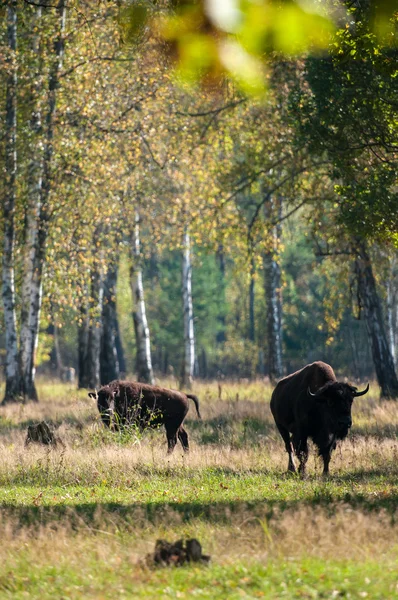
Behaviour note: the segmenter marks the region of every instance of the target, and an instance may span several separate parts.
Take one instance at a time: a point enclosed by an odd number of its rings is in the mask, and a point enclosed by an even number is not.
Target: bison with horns
[[[308,365],[296,372],[280,380],[274,389],[271,399],[271,409],[277,427],[285,443],[286,450],[289,456],[288,471],[292,472],[296,471],[293,459],[293,450],[299,460],[299,472],[304,476],[308,453],[308,446],[307,441],[310,437],[317,446],[324,465],[323,474],[327,476],[332,451],[336,448],[336,442],[345,438],[352,424],[351,409],[354,398],[366,394],[369,389],[369,383],[364,390],[359,392],[357,388],[347,383],[338,382],[331,366],[319,361]]]
[[[137,382],[115,380],[107,385],[103,386],[96,392],[89,392],[89,396],[97,399],[98,409],[104,424],[113,429],[119,429],[127,425],[137,425],[141,431],[148,427],[152,428],[161,425],[165,425],[169,454],[173,451],[178,438],[186,452],[189,448],[188,434],[182,425],[189,408],[188,398],[194,401],[198,417],[201,418],[198,398],[191,394],[187,394],[177,391]]]

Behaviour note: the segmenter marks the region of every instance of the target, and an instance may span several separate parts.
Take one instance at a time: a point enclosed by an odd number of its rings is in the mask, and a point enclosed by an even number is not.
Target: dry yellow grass
[[[372,557],[376,554],[395,556],[398,527],[381,502],[374,512],[345,500],[346,493],[364,495],[369,501],[393,497],[398,474],[397,459],[398,403],[378,401],[374,393],[354,403],[352,435],[333,455],[331,483],[322,481],[319,461],[312,450],[307,482],[283,477],[288,461],[282,442],[274,427],[269,408],[270,385],[258,382],[222,383],[221,396],[217,383],[198,383],[194,388],[201,401],[203,423],[199,424],[192,409],[187,426],[192,442],[192,450],[186,457],[179,448],[171,457],[167,456],[164,431],[148,433],[142,438],[122,442],[105,430],[99,420],[95,403],[85,395],[63,384],[42,382],[40,386],[41,403],[0,407],[0,480],[13,498],[2,511],[0,523],[0,563],[11,555],[18,562],[18,548],[23,548],[27,558],[44,563],[68,561],[70,568],[80,568],[95,558],[134,565],[152,546],[157,537],[195,536],[202,540],[207,551],[225,561],[306,556],[343,559]],[[44,419],[52,423],[65,446],[53,451],[38,446],[24,447],[27,423]],[[189,520],[177,505],[187,497],[192,504],[196,485],[216,486],[214,498],[223,505],[204,518],[199,511]],[[71,510],[44,519],[24,525],[20,514],[12,511],[12,507],[25,506],[39,509],[47,500],[51,504],[52,486],[57,487],[57,499],[62,494],[62,506]],[[88,521],[75,511],[73,494],[93,488],[81,501],[96,504],[97,509]],[[128,515],[110,510],[101,486],[121,494],[120,506],[135,506]],[[240,498],[251,481],[266,482],[262,498],[255,499],[255,508]],[[161,504],[163,497],[165,507],[149,520],[146,506],[153,500]],[[33,487],[24,497],[12,496],[16,488],[25,484]],[[374,485],[372,476],[382,477],[382,483]],[[314,504],[317,494],[322,498],[320,505]],[[328,493],[333,508],[328,507]],[[135,490],[143,489],[141,497]]]
[[[40,386],[40,403],[0,405],[0,474],[11,473],[22,465],[27,469],[45,456],[47,451],[35,446],[27,452],[24,447],[27,424],[45,419],[55,427],[57,435],[64,441],[66,448],[53,453],[48,460],[49,468],[58,469],[61,452],[63,466],[76,473],[77,478],[88,472],[121,471],[127,473],[143,465],[154,465],[166,469],[173,465],[182,465],[197,469],[212,467],[226,468],[238,471],[251,469],[281,472],[286,468],[287,458],[281,438],[275,428],[269,406],[272,389],[269,383],[256,382],[222,383],[221,393],[217,382],[196,382],[195,391],[200,398],[203,423],[199,424],[192,408],[188,416],[187,428],[191,439],[191,451],[188,456],[182,456],[179,446],[171,457],[167,457],[164,431],[148,432],[140,439],[132,439],[126,446],[116,443],[117,436],[110,435],[102,426],[95,403],[84,390],[77,391],[67,385],[54,382],[43,382]],[[398,431],[398,403],[377,401],[373,386],[370,394],[353,403],[353,428],[350,437],[333,453],[332,468],[334,473],[344,473],[351,470],[364,471],[396,464],[398,456],[396,440]],[[312,449],[308,466],[309,473],[320,473],[320,462]]]

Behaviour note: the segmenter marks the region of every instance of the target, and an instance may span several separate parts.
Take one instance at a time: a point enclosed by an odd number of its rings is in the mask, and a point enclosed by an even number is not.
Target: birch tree
[[[89,276],[89,283],[87,287],[87,296],[84,297],[80,308],[81,315],[78,335],[79,351],[79,387],[94,389],[99,388],[101,384],[100,369],[100,361],[104,288],[104,259],[102,247],[102,226],[98,225],[94,231],[92,241],[92,254],[93,254]]]
[[[99,388],[101,384],[100,371],[100,356],[101,346],[102,324],[103,300],[104,291],[103,284],[103,277],[101,265],[95,265],[92,272],[91,279],[90,304],[89,327],[88,331],[87,350],[86,358],[87,362],[86,375],[87,379],[85,387],[93,389]]]
[[[23,274],[23,278],[21,290],[21,320],[20,343],[22,393],[25,398],[37,401],[38,398],[34,383],[35,370],[34,357],[38,342],[38,329],[37,302],[40,302],[41,293],[34,290],[36,276],[35,271],[37,264],[38,229],[40,216],[42,189],[43,165],[43,150],[41,100],[42,74],[40,68],[42,61],[40,54],[40,29],[42,13],[42,7],[37,7],[35,15],[32,20],[33,31],[31,45],[31,57],[33,72],[31,96],[32,110],[29,125],[29,138],[30,156],[27,177],[27,203],[25,211],[25,240]]]
[[[7,37],[8,49],[6,87],[5,149],[3,215],[4,230],[2,272],[2,295],[4,310],[6,354],[6,385],[4,401],[12,401],[18,399],[20,395],[19,369],[17,331],[14,260],[15,238],[15,219],[16,197],[17,169],[17,64],[16,60],[17,38],[17,1],[12,0],[7,7]]]
[[[136,363],[137,379],[140,381],[153,384],[154,380],[152,365],[150,345],[150,336],[146,313],[141,261],[142,261],[140,243],[140,216],[138,211],[136,211],[134,225],[131,232],[130,252],[131,256],[130,279],[130,284],[133,302],[133,317],[136,342]]]
[[[36,187],[39,193],[38,200],[32,199],[33,214],[31,218],[32,232],[27,233],[34,241],[31,250],[31,257],[27,263],[28,269],[25,275],[30,284],[30,294],[26,294],[26,301],[29,295],[28,323],[24,327],[24,341],[22,371],[23,394],[26,399],[38,400],[34,382],[35,376],[35,352],[37,347],[42,299],[42,281],[45,262],[49,222],[51,217],[50,204],[50,194],[52,182],[52,162],[54,150],[54,126],[57,92],[64,51],[64,36],[66,16],[66,9],[65,0],[59,0],[57,6],[58,28],[54,43],[54,50],[49,73],[46,111],[44,129],[44,142],[42,164],[42,170],[32,167],[37,173]],[[40,121],[33,126],[40,131]],[[36,230],[37,215],[38,217],[38,225]]]
[[[66,11],[65,0],[59,0],[57,7],[57,22],[53,52],[50,56],[50,65],[40,56],[39,39],[40,33],[41,7],[38,7],[32,20],[33,32],[31,39],[30,57],[33,73],[31,88],[29,92],[32,109],[28,130],[27,145],[30,151],[27,172],[27,201],[25,207],[25,222],[21,297],[20,348],[18,353],[17,328],[14,283],[14,256],[13,249],[15,242],[14,220],[16,195],[16,55],[16,33],[17,3],[12,1],[8,8],[8,40],[11,56],[13,52],[13,65],[8,76],[6,106],[8,139],[5,166],[7,182],[4,215],[3,299],[8,340],[6,349],[8,370],[5,400],[16,399],[22,397],[26,400],[38,400],[35,385],[35,352],[37,348],[42,296],[42,281],[50,216],[50,191],[53,174],[52,170],[54,123],[57,90],[63,54],[63,41]],[[43,124],[40,105],[43,82],[42,71],[46,72],[48,66],[48,87],[45,93],[46,109]]]
[[[265,296],[267,304],[267,339],[268,361],[269,374],[271,381],[274,381],[282,376],[283,372],[282,355],[282,309],[281,286],[281,272],[279,250],[281,231],[281,224],[272,227],[270,234],[270,238],[269,249],[263,254],[264,278],[264,284]],[[267,218],[271,220],[275,218],[279,222],[282,215],[282,203],[280,198],[271,197],[270,201],[264,205]]]
[[[189,231],[186,227],[183,236],[182,274],[183,321],[184,337],[184,354],[182,378],[182,385],[189,388],[191,387],[194,375],[195,355],[195,345],[192,296],[192,275],[191,252],[191,247]]]

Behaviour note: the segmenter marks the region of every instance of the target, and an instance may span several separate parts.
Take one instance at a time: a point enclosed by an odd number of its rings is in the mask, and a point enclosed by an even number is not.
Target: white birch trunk
[[[41,283],[34,275],[38,238],[38,231],[41,201],[43,161],[43,142],[41,136],[42,125],[41,120],[41,113],[39,107],[39,99],[41,84],[39,67],[36,67],[33,79],[32,101],[34,106],[30,121],[31,160],[28,169],[28,183],[27,188],[28,200],[26,210],[25,243],[23,274],[21,293],[21,319],[20,350],[22,389],[25,400],[38,400],[37,394],[34,382],[35,376],[35,354],[38,343],[38,326],[41,301]],[[38,32],[42,8],[38,7],[32,26]],[[38,54],[39,50],[38,34],[33,38],[32,49],[34,54]],[[39,302],[39,308],[35,305]]]
[[[269,374],[271,381],[274,381],[283,375],[282,351],[282,308],[281,285],[281,270],[279,262],[279,239],[281,234],[281,230],[280,226],[275,226],[271,232],[272,241],[270,250],[264,254],[263,261],[264,265],[265,287],[265,293],[267,305],[267,322],[268,360]],[[280,199],[271,199],[266,216],[277,220],[281,217],[282,203]]]
[[[102,325],[103,298],[104,288],[103,283],[102,266],[98,265],[93,267],[91,278],[89,325],[87,347],[87,363],[86,367],[87,371],[87,387],[91,389],[95,389],[99,388],[101,384],[100,375],[100,357],[101,347]]]
[[[49,198],[51,189],[54,124],[57,91],[64,50],[64,35],[66,15],[65,0],[59,0],[57,8],[59,19],[59,30],[54,45],[54,56],[49,75],[48,88],[47,109],[44,126],[45,134],[43,144],[41,138],[41,115],[37,112],[32,115],[32,132],[38,143],[34,145],[34,151],[29,173],[32,186],[29,200],[27,224],[27,245],[25,258],[24,287],[22,294],[21,360],[23,394],[26,399],[38,400],[35,384],[35,358],[38,342],[42,296],[42,281],[45,259],[50,215],[49,210]],[[39,84],[36,83],[37,89],[33,91],[39,93]]]
[[[140,218],[136,211],[134,228],[131,241],[132,245],[131,251],[132,259],[130,271],[130,282],[133,304],[133,315],[136,343],[136,359],[137,379],[140,381],[153,384],[154,378],[151,358],[150,341],[150,334],[147,320],[144,293],[141,264],[140,237],[140,228],[139,230]]]
[[[195,355],[194,320],[193,319],[192,284],[192,268],[191,261],[190,238],[188,231],[185,230],[183,238],[182,276],[183,317],[184,333],[184,357],[182,379],[182,383],[184,387],[191,387],[194,375]]]
[[[17,81],[16,49],[17,41],[17,23],[16,0],[9,4],[7,11],[7,32],[9,52],[9,58],[7,62],[8,72],[6,82],[5,167],[5,178],[3,208],[4,236],[3,245],[2,278],[2,295],[4,311],[6,356],[6,386],[4,402],[18,400],[20,396],[19,363],[17,335],[17,324],[15,302],[14,262],[15,232],[14,228],[15,214],[17,163],[17,151],[16,147],[17,125],[16,113]]]

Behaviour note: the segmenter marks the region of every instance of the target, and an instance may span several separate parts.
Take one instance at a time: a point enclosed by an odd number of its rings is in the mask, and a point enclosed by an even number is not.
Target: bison
[[[109,384],[101,387],[97,392],[89,392],[89,396],[97,399],[97,404],[103,423],[110,428],[118,429],[127,425],[137,425],[140,430],[165,425],[169,453],[173,452],[178,437],[185,451],[189,450],[188,434],[184,428],[183,423],[189,408],[188,398],[194,401],[198,417],[201,418],[198,399],[195,395],[137,382],[115,380]]]
[[[293,449],[299,460],[299,473],[304,476],[306,464],[308,457],[308,446],[307,441],[310,437],[318,448],[324,466],[323,474],[328,476],[331,453],[336,447],[337,440],[343,440],[347,435],[352,424],[351,407],[354,398],[366,394],[369,389],[369,384],[362,392],[350,384],[337,381],[332,366],[319,361],[308,365],[296,372],[280,380],[273,391],[271,399],[271,411],[274,417],[276,425],[285,443],[286,450],[289,456],[288,471],[292,473],[296,471],[293,459]]]

